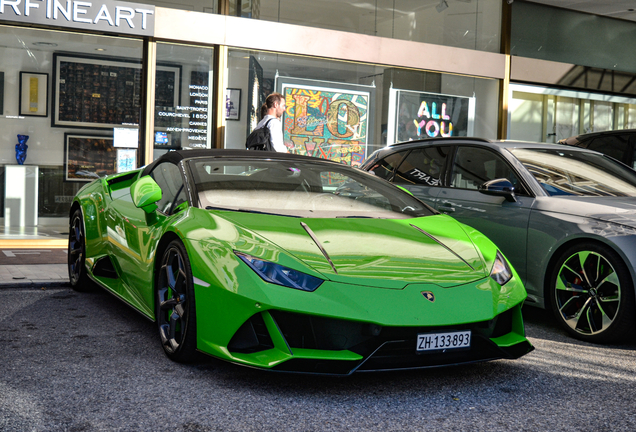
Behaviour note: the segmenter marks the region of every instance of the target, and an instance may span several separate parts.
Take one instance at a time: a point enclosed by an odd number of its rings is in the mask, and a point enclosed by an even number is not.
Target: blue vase
[[[23,165],[25,160],[27,156],[27,152],[28,146],[26,143],[30,137],[27,135],[17,135],[18,139],[18,144],[15,145],[16,159],[19,165]]]

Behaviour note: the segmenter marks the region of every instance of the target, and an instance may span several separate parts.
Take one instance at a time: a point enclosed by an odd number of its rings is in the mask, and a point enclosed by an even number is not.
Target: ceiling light
[[[47,42],[34,42],[33,45],[36,46],[56,47],[59,45],[57,43]]]
[[[435,7],[439,14],[440,13],[443,11],[448,8],[448,4],[446,0],[441,0],[439,4]]]
[[[106,49],[104,48],[97,48],[94,50],[99,51],[106,51]]]

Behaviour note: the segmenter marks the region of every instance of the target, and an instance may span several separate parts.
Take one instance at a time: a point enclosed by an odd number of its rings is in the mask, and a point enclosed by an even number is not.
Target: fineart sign
[[[155,7],[152,5],[133,3],[116,2],[111,0],[102,0],[98,2],[69,0],[0,0],[0,20],[5,20],[23,23],[40,24],[78,29],[115,32],[119,33],[143,36],[154,36],[154,19]]]
[[[401,142],[425,138],[459,136],[469,136],[473,134],[474,109],[474,98],[404,90],[392,89],[390,93],[388,136],[389,143]]]
[[[293,83],[283,82],[279,85],[285,98],[287,109],[283,117],[283,132],[285,144],[291,153],[324,158],[355,166],[359,166],[365,157],[368,140],[368,123],[371,93],[369,89],[362,91]]]

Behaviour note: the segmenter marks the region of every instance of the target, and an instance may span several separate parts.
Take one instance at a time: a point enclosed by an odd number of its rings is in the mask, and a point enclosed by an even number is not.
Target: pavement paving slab
[[[31,288],[36,286],[49,287],[59,287],[68,286],[69,282],[67,264],[38,264],[36,265],[0,265],[0,289],[5,288]]]

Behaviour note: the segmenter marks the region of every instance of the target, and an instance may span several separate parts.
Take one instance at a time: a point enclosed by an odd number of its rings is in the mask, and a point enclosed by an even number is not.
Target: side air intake
[[[97,260],[93,268],[93,275],[99,277],[103,277],[113,279],[118,279],[119,277],[115,268],[109,256],[105,256]]]

